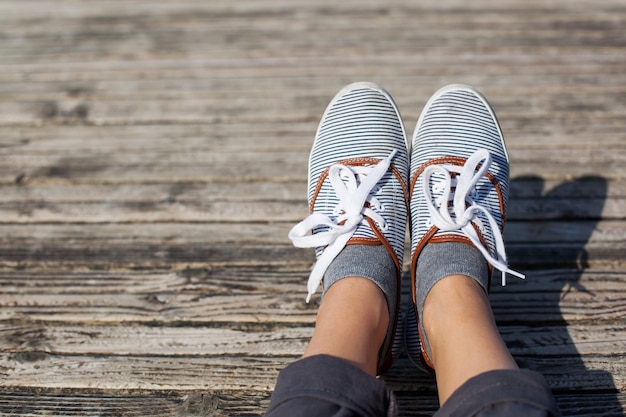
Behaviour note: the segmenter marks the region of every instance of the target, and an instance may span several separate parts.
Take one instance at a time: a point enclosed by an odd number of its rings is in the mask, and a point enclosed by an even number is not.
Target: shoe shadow
[[[509,277],[510,287],[502,290],[494,279],[491,298],[496,317],[508,346],[521,367],[536,370],[544,375],[553,389],[564,415],[624,416],[612,374],[604,370],[592,369],[596,362],[600,368],[610,352],[610,340],[603,342],[590,333],[603,333],[602,318],[583,304],[588,302],[593,306],[594,293],[585,288],[580,278],[604,275],[603,271],[590,268],[599,265],[602,259],[595,259],[587,248],[595,228],[602,218],[608,191],[607,179],[597,176],[587,176],[564,182],[545,192],[544,188],[553,186],[537,176],[524,176],[512,180],[505,237],[509,259],[514,268],[527,274],[527,281],[515,282],[515,277]],[[583,346],[581,353],[576,345]],[[613,323],[603,325],[608,329]]]
[[[602,218],[608,191],[608,180],[598,176],[585,176],[555,185],[537,176],[524,176],[512,180],[505,233],[508,257],[513,268],[527,274],[525,282],[509,276],[506,288],[499,287],[499,274],[496,270],[491,289],[490,300],[503,337],[521,368],[536,370],[544,375],[554,392],[564,416],[576,415],[614,417],[625,416],[612,373],[599,368],[607,365],[611,339],[596,336],[602,332],[602,312],[593,311],[593,299],[600,296],[585,288],[581,278],[591,282],[595,277],[604,282],[611,279],[611,274],[599,268],[602,258],[588,248],[593,232]],[[404,355],[400,356],[390,371],[384,378],[396,392],[400,416],[431,416],[439,408],[434,377],[417,370]],[[410,296],[409,272],[403,278],[403,307]],[[604,324],[608,331],[614,323]],[[578,320],[588,314],[587,319]]]

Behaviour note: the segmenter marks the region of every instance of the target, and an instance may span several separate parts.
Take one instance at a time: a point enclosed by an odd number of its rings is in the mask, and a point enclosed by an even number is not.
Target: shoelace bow
[[[308,290],[306,301],[308,303],[320,284],[329,265],[343,249],[354,234],[360,224],[367,224],[365,217],[369,217],[383,229],[387,227],[384,218],[374,210],[382,210],[382,204],[372,195],[376,185],[389,169],[391,162],[397,151],[393,150],[390,155],[375,165],[365,166],[348,166],[341,164],[334,164],[329,169],[328,178],[339,200],[335,212],[337,216],[334,220],[326,214],[320,213],[312,213],[291,229],[288,236],[296,247],[304,248],[325,247],[324,251],[318,258],[309,278],[307,286]],[[318,227],[325,227],[329,229],[318,233],[308,234]]]
[[[451,166],[431,165],[424,170],[423,190],[426,196],[428,209],[431,216],[431,223],[437,227],[441,232],[461,231],[479,250],[488,262],[502,273],[502,286],[506,286],[506,273],[511,274],[522,279],[526,279],[524,275],[509,268],[507,261],[503,238],[498,223],[488,210],[476,203],[472,198],[475,194],[475,188],[480,179],[486,175],[492,162],[492,158],[488,150],[482,149],[475,152],[466,162],[463,167],[458,170]],[[484,246],[472,224],[472,220],[485,227],[477,216],[480,211],[488,221],[488,225],[494,238],[496,257],[492,256],[488,248]],[[439,207],[434,206],[430,183],[431,176],[436,173],[442,174],[444,178],[442,182],[432,187],[443,191],[443,195],[437,199]],[[450,171],[454,171],[458,174],[453,178]],[[447,204],[452,200],[452,208]]]

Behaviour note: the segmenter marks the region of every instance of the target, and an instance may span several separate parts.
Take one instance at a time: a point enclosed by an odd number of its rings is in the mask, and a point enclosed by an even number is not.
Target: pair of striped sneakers
[[[508,268],[502,235],[509,188],[509,162],[502,134],[493,110],[483,96],[471,87],[463,85],[447,85],[432,96],[421,113],[410,144],[407,139],[399,111],[390,95],[382,87],[371,83],[361,82],[349,85],[340,91],[329,104],[320,122],[309,160],[308,199],[311,214],[291,230],[289,236],[295,246],[316,248],[317,261],[309,279],[307,302],[317,290],[329,266],[348,245],[357,244],[384,246],[395,264],[395,318],[391,312],[390,330],[381,350],[378,372],[382,374],[390,365],[393,357],[403,348],[415,364],[428,368],[432,366],[419,323],[419,300],[425,299],[415,292],[429,290],[420,287],[415,275],[419,255],[427,244],[447,242],[461,242],[477,248],[488,263],[490,273],[493,267],[502,272],[503,286],[506,272],[522,277]],[[411,256],[412,306],[405,317],[400,318],[400,289],[407,222],[410,230]]]

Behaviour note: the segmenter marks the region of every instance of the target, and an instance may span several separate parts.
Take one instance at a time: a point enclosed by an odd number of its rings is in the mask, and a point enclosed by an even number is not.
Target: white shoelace
[[[431,165],[424,170],[424,190],[427,200],[427,204],[431,217],[430,222],[443,232],[460,231],[476,246],[488,262],[502,273],[502,286],[506,286],[506,273],[511,274],[525,280],[525,275],[508,268],[503,238],[497,222],[487,209],[479,205],[473,200],[472,196],[476,196],[475,188],[478,182],[487,172],[492,162],[492,158],[488,150],[482,149],[477,151],[469,158],[461,169],[454,166]],[[471,223],[473,220],[482,227],[489,227],[494,238],[497,258],[492,256],[488,248],[484,246]],[[436,173],[443,174],[444,180],[432,187],[436,190],[443,190],[443,195],[437,199],[438,208],[434,205],[430,185],[431,176]],[[481,211],[488,221],[488,225],[483,225],[477,215]],[[461,175],[454,178],[450,175],[451,170]],[[452,218],[448,201],[452,201],[453,218]]]
[[[366,216],[370,218],[380,226],[383,230],[387,228],[385,220],[376,210],[384,212],[384,208],[376,197],[372,195],[376,185],[389,169],[392,160],[397,151],[393,150],[389,156],[375,165],[367,166],[348,166],[340,164],[335,164],[329,168],[328,178],[339,200],[335,212],[338,216],[334,220],[325,214],[319,213],[313,213],[292,228],[288,236],[296,247],[304,248],[325,247],[324,251],[318,258],[309,278],[307,286],[308,292],[306,300],[307,304],[319,286],[328,267],[345,246],[360,224],[367,224]],[[309,234],[315,227],[328,227],[328,230],[314,234]],[[364,204],[369,202],[369,208]]]

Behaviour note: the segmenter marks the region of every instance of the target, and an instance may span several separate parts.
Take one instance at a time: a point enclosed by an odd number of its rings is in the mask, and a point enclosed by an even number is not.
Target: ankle
[[[425,331],[430,345],[431,359],[436,373],[441,403],[445,402],[448,397],[465,382],[473,377],[489,371],[507,369],[517,369],[517,365],[509,352],[498,331],[486,294],[480,285],[470,277],[459,275],[452,275],[441,280],[435,285],[426,299],[423,318]]]
[[[483,289],[474,279],[464,275],[458,274],[447,276],[436,283],[426,297],[421,318],[426,338],[430,346],[433,362],[436,366],[437,346],[445,346],[452,342],[448,339],[452,337],[457,338],[461,333],[457,331],[451,332],[455,329],[468,331],[475,327],[481,328],[487,324],[489,328],[496,328],[494,323],[489,302]]]
[[[304,357],[320,354],[325,354],[343,359],[357,366],[372,375],[376,374],[379,352],[387,334],[390,320],[386,299],[381,290],[370,280],[359,277],[347,277],[334,283],[324,295],[320,308],[314,334],[305,352]]]
[[[389,311],[387,301],[385,295],[376,283],[367,278],[356,276],[350,276],[337,281],[325,292],[322,304],[320,308],[320,313],[325,309],[339,310],[349,320],[358,320],[372,325],[372,327],[386,329],[389,322]]]

